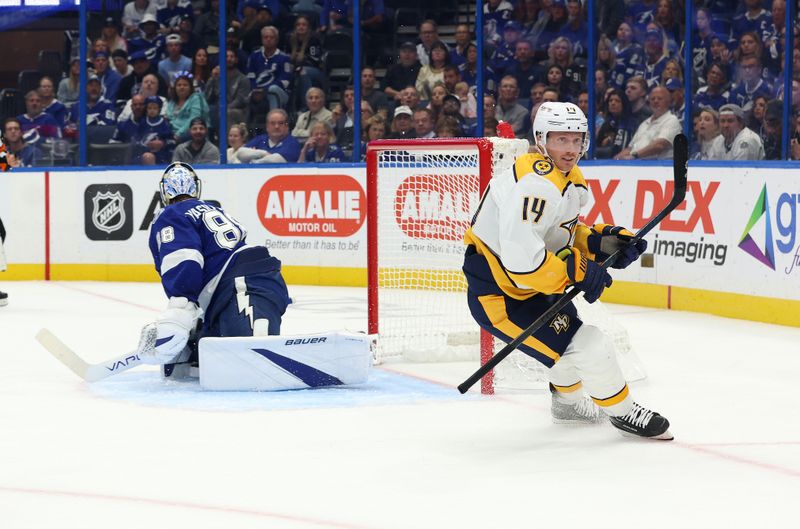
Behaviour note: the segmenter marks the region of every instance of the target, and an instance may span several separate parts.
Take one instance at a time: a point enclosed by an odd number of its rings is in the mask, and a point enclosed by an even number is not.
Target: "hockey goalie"
[[[149,246],[168,301],[167,307],[154,322],[143,327],[137,354],[143,363],[161,365],[163,376],[177,378],[199,376],[203,389],[228,390],[282,390],[362,383],[366,380],[372,361],[369,338],[364,334],[342,332],[297,336],[279,336],[283,314],[291,301],[281,271],[281,263],[266,247],[247,244],[246,229],[222,209],[200,199],[201,182],[193,168],[186,163],[174,162],[165,169],[159,185],[163,208],[151,227]]]

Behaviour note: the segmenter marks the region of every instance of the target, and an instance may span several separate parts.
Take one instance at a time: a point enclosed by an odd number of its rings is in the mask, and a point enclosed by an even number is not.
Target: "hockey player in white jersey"
[[[633,240],[632,232],[618,226],[604,225],[586,226],[579,222],[579,213],[588,200],[588,188],[577,163],[588,148],[588,122],[582,111],[572,103],[547,102],[540,106],[533,122],[534,152],[519,156],[511,168],[492,179],[465,238],[467,248],[463,270],[468,282],[468,301],[471,312],[481,327],[508,344],[550,307],[569,285],[582,290],[586,301],[593,303],[612,282],[611,276],[598,264],[618,250],[623,250],[612,267],[624,268],[634,262],[646,248],[646,240]],[[549,368],[553,421],[561,423],[598,423],[609,417],[612,424],[623,432],[649,438],[671,440],[667,418],[634,402],[610,344],[600,330],[581,321],[571,302],[548,323],[523,342],[520,349]]]

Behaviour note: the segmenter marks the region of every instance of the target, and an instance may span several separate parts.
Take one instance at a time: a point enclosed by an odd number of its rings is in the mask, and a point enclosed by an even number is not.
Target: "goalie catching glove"
[[[168,303],[168,308],[160,314],[155,323],[148,324],[143,328],[138,352],[142,361],[149,364],[161,364],[172,363],[180,360],[179,356],[186,346],[190,335],[198,318],[202,312],[196,304],[183,297],[171,297]]]
[[[588,259],[577,248],[568,248],[559,253],[559,256],[566,261],[567,270],[567,274],[574,287],[584,292],[584,299],[589,303],[594,303],[601,295],[605,288],[611,286],[613,280],[606,270],[598,264]]]
[[[633,233],[623,227],[606,224],[596,224],[591,229],[587,242],[589,251],[594,255],[594,260],[600,262],[604,261],[617,251],[621,252],[610,266],[616,269],[624,269],[639,258],[647,249],[647,241],[640,239],[635,239]]]

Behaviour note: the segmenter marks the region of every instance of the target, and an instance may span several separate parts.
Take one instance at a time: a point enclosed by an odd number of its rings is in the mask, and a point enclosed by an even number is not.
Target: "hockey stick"
[[[526,339],[548,322],[578,295],[580,289],[572,288],[563,295],[547,310],[524,330],[519,336],[509,343],[499,352],[491,358],[468,378],[458,386],[459,393],[464,394],[476,383],[519,346]],[[637,232],[634,239],[641,239],[677,207],[684,200],[687,185],[688,141],[686,135],[680,134],[673,139],[673,170],[674,186],[673,195],[669,203]],[[602,268],[607,268],[616,260],[619,250],[601,264]]]
[[[143,363],[137,353],[133,352],[96,364],[90,364],[82,359],[48,329],[41,329],[36,336],[37,341],[58,360],[86,382],[95,382],[112,375],[120,373]]]

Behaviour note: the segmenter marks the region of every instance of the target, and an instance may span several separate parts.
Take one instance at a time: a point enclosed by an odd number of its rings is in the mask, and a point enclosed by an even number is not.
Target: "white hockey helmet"
[[[193,198],[200,198],[202,183],[193,169],[189,164],[182,162],[174,162],[165,169],[159,186],[162,204],[166,206],[175,198],[181,195],[187,195]]]
[[[533,122],[533,135],[535,143],[544,156],[549,156],[545,147],[547,136],[550,132],[580,132],[584,134],[584,138],[580,158],[588,150],[589,144],[588,121],[582,110],[576,105],[572,103],[556,102],[544,102],[539,107]]]

